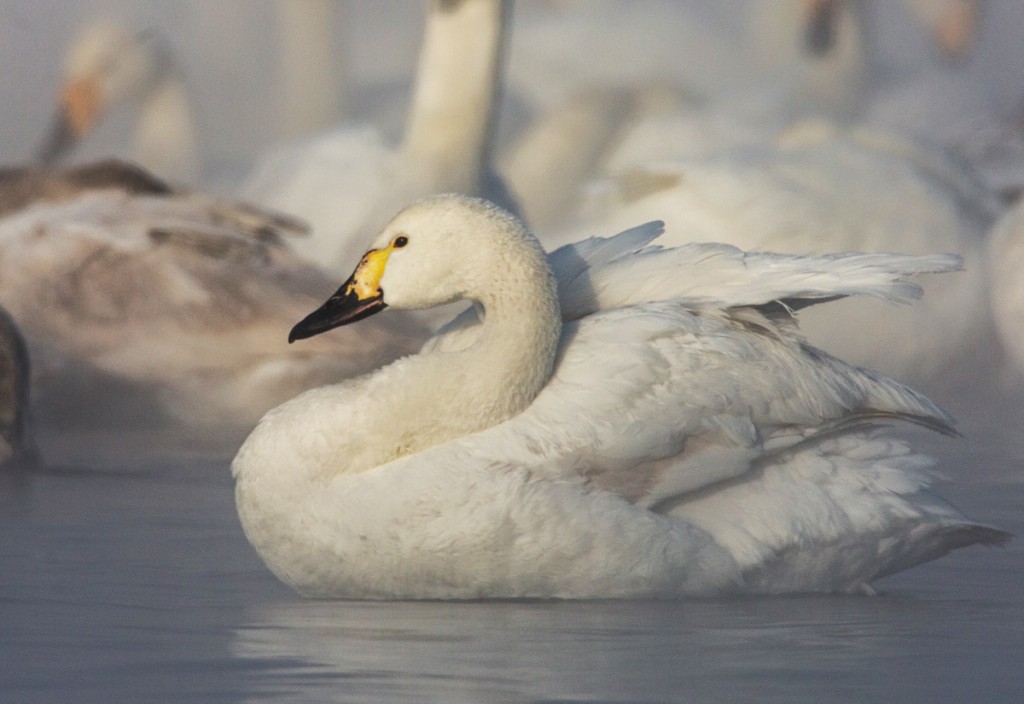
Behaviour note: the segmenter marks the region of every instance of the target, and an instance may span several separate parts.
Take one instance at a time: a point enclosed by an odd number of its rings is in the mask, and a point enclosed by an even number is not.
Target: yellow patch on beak
[[[60,99],[63,112],[69,125],[76,138],[80,138],[92,131],[96,123],[101,107],[99,84],[94,78],[80,78],[66,84],[62,89]]]
[[[393,244],[389,244],[386,248],[371,250],[365,254],[351,277],[351,281],[345,291],[346,294],[354,294],[358,300],[366,300],[380,295],[380,281],[383,276],[388,259],[394,248]]]

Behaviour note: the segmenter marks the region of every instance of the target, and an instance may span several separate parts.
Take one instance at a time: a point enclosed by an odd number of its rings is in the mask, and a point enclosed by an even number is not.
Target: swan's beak
[[[49,133],[39,152],[39,160],[45,165],[56,161],[96,127],[102,107],[99,82],[94,78],[82,78],[67,83],[61,91],[60,100],[60,107]]]
[[[314,336],[340,326],[356,322],[372,315],[387,307],[379,282],[383,275],[386,262],[392,250],[390,246],[384,249],[372,250],[365,254],[356,270],[324,304],[293,327],[289,335],[289,343]]]
[[[835,40],[835,29],[840,9],[837,5],[840,0],[804,0],[804,41],[805,49],[810,56],[817,57],[822,57],[829,53]]]

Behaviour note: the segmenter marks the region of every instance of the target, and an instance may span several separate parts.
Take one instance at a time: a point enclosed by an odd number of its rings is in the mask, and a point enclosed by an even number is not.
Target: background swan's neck
[[[490,159],[490,146],[495,128],[503,56],[504,30],[511,5],[507,0],[433,0],[429,11],[414,95],[406,129],[403,149],[407,164],[421,182],[431,183],[433,192],[478,193]]]
[[[280,34],[279,49],[280,53],[278,87],[280,94],[277,99],[280,112],[279,137],[290,139],[327,130],[337,124],[344,105],[345,69],[339,38],[345,31],[345,6],[336,0],[277,0],[274,6]]]
[[[194,122],[185,87],[176,75],[171,74],[156,84],[141,102],[135,142],[136,157],[140,164],[166,179],[194,185],[199,175],[198,148]]]

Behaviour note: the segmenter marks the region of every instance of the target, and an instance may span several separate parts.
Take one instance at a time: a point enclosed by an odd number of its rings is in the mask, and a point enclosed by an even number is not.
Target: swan
[[[861,293],[895,301],[920,292],[904,276],[957,268],[954,256],[832,255],[809,257],[747,253],[725,245],[699,244],[668,250],[647,246],[662,230],[656,222],[607,239],[591,238],[548,255],[517,218],[484,200],[446,194],[417,202],[394,217],[336,293],[293,327],[288,340],[302,340],[390,308],[420,308],[468,298],[475,308],[420,352],[366,375],[307,392],[267,413],[243,444],[232,464],[238,512],[244,533],[273,573],[307,597],[387,598],[634,597],[821,591],[868,591],[873,580],[973,543],[1000,543],[1007,534],[971,521],[926,491],[925,458],[870,426],[901,418],[949,433],[950,418],[928,399],[882,375],[849,365],[801,342],[792,327],[792,310],[839,296]]]
[[[31,204],[0,219],[0,297],[25,336],[33,363],[33,409],[40,431],[55,432],[68,427],[155,426],[210,440],[214,448],[233,449],[263,412],[307,388],[318,386],[338,376],[360,373],[417,348],[427,336],[416,323],[395,320],[300,352],[278,341],[274,331],[289,324],[318,299],[331,276],[294,254],[286,240],[299,224],[243,203],[194,192],[144,189],[133,193],[117,184],[111,188],[89,189],[69,199]],[[375,348],[362,348],[363,337],[375,341]],[[145,183],[161,183],[150,175]]]
[[[199,159],[195,124],[180,71],[169,48],[151,31],[133,33],[114,21],[104,20],[88,25],[76,38],[67,51],[58,111],[50,132],[39,151],[39,159],[44,166],[56,163],[77,143],[94,130],[104,114],[122,107],[133,107],[138,111],[132,159],[164,179],[193,184],[199,175]]]
[[[843,128],[823,119],[800,122],[769,143],[736,147],[717,154],[638,163],[614,161],[612,175],[590,182],[573,226],[540,234],[548,247],[573,241],[597,224],[619,230],[635,222],[662,216],[675,224],[665,242],[674,245],[695,241],[720,241],[743,248],[796,253],[839,251],[906,252],[918,254],[940,251],[956,252],[965,258],[966,273],[924,282],[928,295],[919,307],[890,311],[877,301],[850,300],[808,311],[801,324],[811,340],[848,360],[924,386],[932,393],[954,392],[945,384],[955,376],[958,385],[974,369],[980,383],[986,378],[995,336],[988,310],[988,290],[982,243],[1003,205],[970,168],[943,150],[876,128]]]
[[[511,5],[505,0],[432,0],[428,10],[413,98],[402,143],[394,147],[373,125],[356,125],[274,149],[260,159],[239,191],[244,198],[289,213],[300,214],[311,226],[311,236],[295,244],[300,253],[326,266],[338,266],[402,204],[430,193],[452,191],[487,196],[510,207],[513,201],[490,166],[490,152],[495,130],[504,36]]]
[[[855,112],[868,78],[867,59],[869,52],[862,13],[855,3],[838,0],[784,0],[780,2],[762,0],[753,4],[747,19],[752,62],[761,70],[762,85],[767,81],[768,92],[753,87],[756,98],[770,101],[773,113],[781,109],[794,117],[816,112],[847,117]]]
[[[26,344],[17,326],[6,310],[0,307],[0,467],[32,463],[38,458],[29,415],[30,364]]]
[[[972,0],[908,0],[890,5],[862,3],[857,0],[761,0],[734,12],[718,9],[720,17],[732,16],[733,31],[714,20],[715,10],[667,5],[648,9],[637,18],[634,9],[594,2],[565,11],[534,10],[537,27],[518,20],[509,65],[509,82],[515,92],[533,98],[542,114],[523,139],[511,144],[501,166],[528,222],[540,232],[564,227],[588,180],[629,167],[674,158],[702,157],[769,143],[799,120],[822,117],[843,122],[865,118],[874,125],[934,139],[938,128],[949,133],[949,122],[959,122],[956,135],[971,143],[970,163],[1004,182],[1007,134],[979,140],[979,126],[995,131],[992,119],[980,126],[978,115],[990,111],[993,66],[984,74],[935,61],[932,33],[961,37],[959,48],[950,45],[949,51],[969,55],[979,11]],[[637,47],[618,35],[625,22],[631,27],[643,25],[647,46]],[[675,100],[651,100],[652,94],[670,95],[674,89]],[[601,43],[601,53],[579,50]],[[929,67],[927,85],[922,85],[922,67]],[[662,56],[661,46],[672,46],[673,54]],[[963,88],[952,95],[951,84]]]
[[[877,31],[875,23],[893,21],[892,6],[872,6],[860,0],[791,0],[785,3],[761,2],[755,15],[757,28],[773,27],[774,31],[764,33],[777,43],[776,51],[790,54],[791,61],[795,51],[823,63],[846,64],[862,63],[872,47],[862,45],[856,35],[868,35]],[[970,54],[977,40],[980,4],[977,0],[902,0],[902,9],[910,23],[903,28],[904,37],[908,30],[922,32],[931,48],[948,61],[960,61]],[[798,35],[801,41],[793,40]]]
[[[904,0],[904,4],[920,25],[926,29],[935,48],[947,59],[953,61],[963,60],[974,48],[977,40],[979,17],[982,8],[980,0]]]

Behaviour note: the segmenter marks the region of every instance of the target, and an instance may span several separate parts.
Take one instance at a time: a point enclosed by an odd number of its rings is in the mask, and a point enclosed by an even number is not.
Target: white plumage
[[[238,509],[247,536],[275,574],[307,596],[379,598],[579,597],[671,596],[736,592],[854,591],[871,581],[974,542],[1002,542],[1006,534],[969,521],[927,491],[926,459],[871,428],[877,420],[906,419],[944,430],[950,419],[927,399],[888,378],[834,359],[797,338],[789,310],[852,293],[898,300],[918,293],[906,275],[957,268],[953,256],[829,255],[810,257],[745,253],[725,245],[693,245],[669,251],[646,246],[661,230],[648,225],[607,240],[591,239],[546,256],[517,220],[483,201],[448,195],[419,203],[400,213],[380,234],[349,285],[292,331],[298,338],[340,323],[338,305],[428,306],[463,297],[475,300],[483,321],[463,318],[424,351],[363,377],[308,392],[266,414],[233,461]]]

